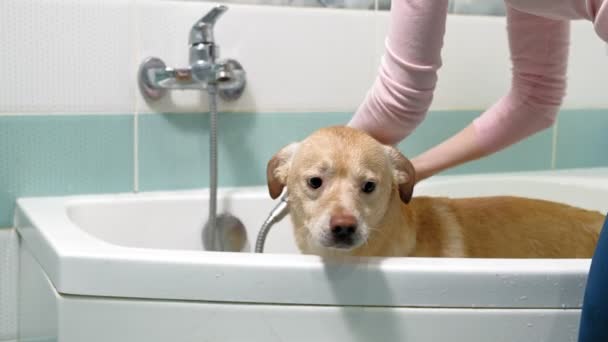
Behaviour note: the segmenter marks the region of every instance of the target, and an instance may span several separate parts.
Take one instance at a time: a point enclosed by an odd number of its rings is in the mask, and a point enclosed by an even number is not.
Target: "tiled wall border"
[[[0,227],[11,227],[15,197],[25,196],[144,191],[207,187],[208,167],[208,114],[204,113],[176,114],[129,115],[0,116],[0,191]],[[281,147],[293,141],[304,137],[317,128],[347,123],[352,113],[219,113],[219,148],[220,186],[265,185],[265,166],[268,159]],[[492,156],[447,171],[446,174],[535,170],[583,167],[608,166],[608,142],[605,134],[608,130],[608,110],[564,110],[559,115],[555,126]],[[408,156],[415,156],[455,133],[479,115],[480,111],[432,111],[418,129],[398,146]],[[134,126],[136,116],[139,124]]]

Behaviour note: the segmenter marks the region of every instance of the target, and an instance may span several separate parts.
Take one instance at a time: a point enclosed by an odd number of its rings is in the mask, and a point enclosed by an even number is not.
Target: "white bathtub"
[[[325,264],[317,257],[297,254],[288,219],[273,228],[266,243],[266,254],[202,252],[201,230],[206,220],[207,193],[201,190],[173,192],[18,199],[16,222],[21,244],[20,335],[23,341],[99,342],[170,341],[188,342],[215,341],[468,341],[575,341],[589,260],[518,260],[399,258],[356,260],[339,264]],[[418,185],[414,195],[427,194],[448,195],[453,197],[506,194],[550,199],[608,213],[608,168],[573,171],[438,177]],[[222,189],[219,209],[235,213],[246,225],[251,249],[259,227],[273,205],[264,188]]]

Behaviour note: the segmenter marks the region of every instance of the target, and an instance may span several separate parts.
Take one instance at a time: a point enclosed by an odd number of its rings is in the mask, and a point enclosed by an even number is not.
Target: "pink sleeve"
[[[571,20],[584,19],[591,21],[598,36],[608,43],[608,1],[602,0],[506,0],[507,6],[528,13],[555,19],[567,19]]]
[[[441,65],[441,52],[448,6],[448,0],[393,0],[391,6],[390,21],[385,53],[382,59],[378,77],[350,122],[350,126],[363,129],[382,142],[388,144],[394,144],[405,138],[423,121],[432,100],[437,78],[437,71]]]
[[[552,125],[565,95],[569,40],[569,21],[547,19],[524,13],[509,7],[507,13],[508,30],[512,64],[512,82],[510,92],[474,121],[479,145],[485,152],[490,153],[508,146]]]
[[[604,41],[608,43],[608,1],[604,0],[596,0],[596,2],[603,2],[596,5],[597,11],[594,18],[594,24],[595,30],[599,37],[603,39]]]

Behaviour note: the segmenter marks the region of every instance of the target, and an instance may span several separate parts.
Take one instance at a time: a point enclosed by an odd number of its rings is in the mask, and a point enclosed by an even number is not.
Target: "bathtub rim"
[[[313,305],[342,305],[424,307],[580,308],[590,259],[568,259],[554,260],[395,258],[372,258],[363,263],[328,264],[316,255],[221,253],[198,251],[148,249],[118,246],[95,238],[74,225],[61,208],[74,201],[153,198],[194,196],[200,198],[205,189],[139,193],[19,198],[16,213],[16,228],[24,245],[42,266],[59,293],[78,295],[196,301],[266,303]],[[527,179],[608,188],[608,168],[591,171],[592,177],[585,175],[590,170],[574,171],[552,171],[435,177],[434,183],[449,182],[473,177],[490,179],[505,178]],[[51,221],[60,230],[40,226],[40,218],[34,216],[43,206],[54,215]],[[259,196],[261,187],[221,189],[220,195],[234,190]],[[281,284],[272,281],[278,274],[281,279]],[[591,183],[598,179],[607,181],[603,184]],[[492,292],[500,292],[501,298],[493,297]],[[189,281],[174,281],[186,277]],[[370,287],[377,292],[367,293]],[[366,296],[360,296],[361,291],[366,291]],[[77,239],[78,245],[69,242]],[[446,282],[452,282],[447,290]]]

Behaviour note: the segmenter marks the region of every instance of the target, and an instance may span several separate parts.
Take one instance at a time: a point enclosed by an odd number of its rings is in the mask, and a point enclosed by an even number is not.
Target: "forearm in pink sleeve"
[[[604,0],[506,0],[507,5],[520,11],[549,18],[569,20],[584,19],[591,21],[593,24],[596,32],[601,39],[608,42],[608,1]]]
[[[365,130],[377,139],[386,144],[395,144],[410,134],[423,120],[431,103],[437,79],[437,71],[441,65],[441,51],[445,29],[448,0],[394,0],[391,5],[390,21],[385,53],[382,59],[379,74],[363,102],[349,123],[350,126]]]
[[[598,1],[602,1],[602,3],[597,5],[598,10],[594,19],[594,24],[595,30],[600,38],[601,38],[606,42],[608,42],[608,0],[595,0]]]
[[[477,135],[478,144],[484,152],[491,153],[502,149],[552,125],[560,107],[566,90],[566,78],[569,42],[569,21],[548,19],[521,12],[512,8],[507,8],[508,33],[513,67],[511,91],[473,122]]]

